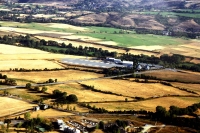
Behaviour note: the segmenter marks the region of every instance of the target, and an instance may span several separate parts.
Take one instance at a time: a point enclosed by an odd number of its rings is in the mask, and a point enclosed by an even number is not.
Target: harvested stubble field
[[[0,111],[0,116],[10,115],[11,114],[26,110],[27,109],[29,109],[33,107],[34,106],[35,106],[34,104],[30,104],[26,102],[19,100],[11,98],[5,97],[0,97],[0,106],[2,109]]]
[[[186,97],[163,97],[165,98],[160,98],[149,100],[137,102],[132,102],[114,103],[92,103],[89,105],[93,106],[95,105],[97,107],[104,108],[110,111],[117,110],[136,110],[142,110],[140,109],[151,111],[155,111],[156,107],[158,106],[162,106],[166,108],[166,109],[170,109],[168,108],[173,105],[175,106],[184,108],[200,101],[200,98]]]
[[[188,90],[196,92],[200,95],[200,84],[188,84],[184,83],[172,82],[171,84],[174,86],[187,89]]]
[[[184,72],[180,72],[166,71],[158,71],[160,72],[155,72],[145,73],[145,75],[148,75],[156,77],[163,80],[177,80],[183,82],[200,82],[200,78],[199,74],[187,72],[182,73]]]
[[[105,91],[109,91],[114,93],[121,94],[125,96],[136,97],[136,96],[140,97],[149,98],[147,97],[161,96],[170,94],[171,95],[191,95],[191,94],[184,91],[182,91],[173,87],[160,84],[161,83],[139,83],[127,80],[103,79],[102,80],[88,81],[81,82],[84,84],[94,86],[94,88],[100,90]]]
[[[52,79],[57,79],[59,83],[60,82],[62,81],[77,80],[86,79],[102,77],[103,76],[102,74],[98,74],[90,72],[81,71],[75,70],[61,70],[59,71],[49,71],[31,72],[2,72],[2,74],[5,74],[9,76],[9,78],[13,78],[18,79],[20,76],[20,79],[24,79],[29,80],[36,82],[44,82],[51,78]]]
[[[83,88],[78,84],[73,83],[75,84],[61,85],[57,85],[49,87],[48,91],[46,92],[51,93],[52,93],[53,90],[58,89],[62,91],[63,91],[67,92],[68,96],[70,94],[76,94],[77,98],[78,96],[78,101],[81,102],[96,102],[113,101],[124,101],[126,97],[113,95],[109,94],[107,94],[96,92],[89,90],[87,90]]]

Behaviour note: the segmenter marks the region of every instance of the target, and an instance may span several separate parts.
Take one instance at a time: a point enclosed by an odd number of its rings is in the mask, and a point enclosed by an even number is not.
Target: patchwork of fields
[[[158,105],[161,106],[166,107],[164,108],[169,109],[169,107],[173,105],[176,106],[184,108],[185,107],[192,105],[193,103],[197,103],[199,102],[199,98],[181,97],[163,97],[165,98],[160,98],[156,99],[143,101],[139,102],[132,102],[116,103],[118,102],[112,103],[92,103],[91,106],[95,106],[94,105],[99,108],[103,108],[102,107],[110,111],[117,110],[142,110],[155,111],[155,110]]]
[[[66,24],[42,23],[29,23],[7,22],[1,21],[0,23],[2,27],[0,27],[0,31],[6,32],[22,34],[32,34],[38,38],[48,40],[53,40],[61,43],[63,42],[67,44],[72,43],[72,45],[77,46],[82,45],[83,47],[88,46],[99,48],[106,49],[110,51],[116,51],[119,53],[125,53],[126,51],[122,49],[110,47],[111,46],[116,46],[132,48],[134,50],[130,50],[129,53],[136,54],[142,54],[153,55],[158,56],[162,54],[173,54],[171,53],[186,55],[184,56],[196,57],[200,58],[199,52],[200,52],[198,48],[199,44],[198,40],[192,40],[181,38],[175,38],[167,36],[152,35],[146,34],[137,34],[133,31],[128,31],[114,28],[102,27],[93,27],[95,26],[87,27],[82,27],[74,26]],[[161,54],[155,54],[154,52],[157,52]],[[191,62],[199,62],[195,60]],[[48,35],[51,34],[51,36]]]
[[[138,110],[143,109],[151,111],[155,111],[155,107],[159,105],[163,106],[167,108],[172,105],[183,107],[190,105],[199,101],[199,95],[190,93],[186,91],[178,89],[175,87],[183,88],[200,94],[199,82],[200,80],[199,72],[198,74],[190,72],[182,72],[164,71],[162,72],[147,73],[146,75],[151,75],[163,80],[173,80],[178,81],[171,84],[174,86],[166,86],[156,81],[156,83],[138,83],[133,81],[133,79],[126,80],[108,79],[104,79],[92,81],[86,81],[78,83],[64,84],[60,85],[48,86],[47,94],[52,94],[53,90],[58,89],[68,94],[76,94],[80,102],[88,102],[91,106],[102,107],[109,110],[131,110],[133,109]],[[121,30],[112,28],[96,27],[80,27],[61,24],[48,24],[30,23],[30,24],[11,22],[1,22],[0,30],[6,32],[15,32],[22,35],[31,32],[37,39],[52,40],[67,44],[72,43],[74,46],[79,47],[79,45],[106,49],[110,51],[116,51],[119,53],[124,53],[127,51],[119,48],[117,49],[109,46],[117,46],[130,47],[135,49],[129,50],[130,53],[137,54],[143,54],[159,56],[161,54],[168,53],[170,54],[175,53],[195,57],[200,57],[199,52],[199,40],[188,40],[181,38],[173,38],[165,36],[147,35],[139,35],[134,33],[134,31],[123,31],[126,33],[120,34]],[[22,47],[0,44],[0,70],[10,70],[10,68],[40,69],[49,68],[47,69],[60,68],[64,67],[56,61],[65,58],[87,58],[82,56],[77,56],[57,54],[46,52],[40,50]],[[59,70],[61,71],[17,72],[12,71],[8,72],[2,72],[2,74],[6,74],[10,78],[16,79],[18,85],[24,85],[28,82],[35,83],[40,82],[44,82],[50,79],[57,79],[59,83],[62,81],[77,80],[103,77],[103,74],[99,74],[95,73],[76,70]],[[22,96],[22,98],[32,100],[38,100],[45,96],[38,93],[34,93],[29,90],[23,89],[10,89],[9,93]],[[89,89],[83,87],[79,84],[94,86],[99,92]],[[59,112],[56,112],[51,110],[45,115],[42,111],[41,114],[47,116],[53,116]],[[79,106],[74,104],[78,111],[84,112],[88,112],[88,110]],[[144,101],[132,102],[136,100],[134,97],[144,98]],[[196,84],[192,84],[182,83],[183,82],[196,82]],[[112,94],[106,94],[106,92],[112,92]],[[194,58],[195,63],[199,61]],[[50,100],[45,102],[52,103]],[[22,106],[23,109],[28,107]],[[175,95],[180,95],[177,97],[173,96]],[[6,112],[2,112],[4,115]],[[38,114],[32,114],[35,116]]]

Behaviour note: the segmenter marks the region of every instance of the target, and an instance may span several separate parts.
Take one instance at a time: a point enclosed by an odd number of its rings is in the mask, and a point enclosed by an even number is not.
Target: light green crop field
[[[119,46],[128,47],[144,45],[146,46],[157,45],[162,45],[160,46],[167,45],[177,45],[182,44],[187,42],[188,41],[180,38],[174,38],[167,36],[154,35],[148,34],[123,34],[105,33],[84,33],[80,35],[87,36],[88,36],[104,40],[105,41],[113,41],[117,43],[118,45]]]

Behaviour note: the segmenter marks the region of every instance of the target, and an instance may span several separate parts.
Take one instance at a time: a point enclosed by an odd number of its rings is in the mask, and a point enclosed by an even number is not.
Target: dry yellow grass
[[[1,109],[0,112],[0,116],[3,116],[15,113],[26,110],[27,109],[29,109],[33,107],[34,106],[35,106],[34,104],[30,104],[26,102],[19,100],[11,98],[5,97],[0,97],[0,105]]]
[[[100,90],[105,91],[109,91],[126,96],[135,97],[137,96],[147,98],[147,97],[158,96],[169,95],[167,94],[174,95],[186,95],[191,94],[184,91],[182,91],[170,86],[166,86],[159,83],[138,83],[126,80],[120,80],[108,79],[105,79],[101,80],[89,81],[81,82],[85,84],[94,86],[94,88]]]
[[[59,65],[53,61],[46,61],[49,60],[61,60],[64,58],[86,58],[82,56],[67,55],[61,54],[55,54],[43,51],[37,49],[33,49],[24,47],[14,46],[10,45],[0,44],[1,47],[0,52],[0,60],[1,58],[0,65],[0,70],[8,70],[11,68],[16,68],[35,69],[42,69],[46,68],[50,69],[57,68],[61,68],[63,67]]]
[[[186,107],[191,105],[200,101],[200,98],[182,97],[163,97],[165,98],[160,98],[151,100],[136,102],[132,102],[114,103],[98,103],[92,104],[94,103],[89,104],[92,106],[95,105],[97,107],[102,107],[110,111],[117,110],[139,110],[141,109],[151,111],[155,111],[156,107],[158,106],[162,106],[166,108],[166,109],[170,109],[168,108],[173,105],[175,106],[182,107]]]
[[[118,100],[124,101],[126,97],[118,96],[96,92],[89,90],[83,89],[80,85],[76,84],[71,84],[67,85],[58,85],[49,87],[48,91],[46,92],[51,93],[52,93],[53,90],[58,89],[62,91],[63,91],[67,92],[68,96],[69,94],[73,94],[77,95],[77,96],[79,100],[77,101],[82,102],[88,102],[105,101],[120,101]]]
[[[0,44],[1,49],[0,50],[0,54],[45,54],[49,52],[47,52],[36,49],[24,47],[15,46],[11,45]]]
[[[198,93],[200,96],[200,84],[188,84],[184,83],[172,82],[171,84],[174,86],[181,87],[179,88],[184,88]]]
[[[29,80],[36,82],[44,82],[51,78],[54,79],[58,79],[58,81],[65,81],[72,80],[87,79],[100,77],[104,76],[102,74],[98,74],[90,72],[79,71],[73,70],[63,70],[61,71],[51,71],[45,72],[47,71],[35,72],[6,72],[2,72],[2,74],[5,74],[9,76],[9,78],[17,78]]]
[[[11,67],[12,69],[16,68],[21,69],[19,68],[30,69],[43,69],[47,68],[50,69],[59,68],[63,68],[63,67],[51,61],[43,60],[10,60],[6,61],[0,61],[0,70],[9,70]]]
[[[74,115],[74,114],[67,112],[58,111],[53,109],[48,109],[46,110],[42,110],[36,111],[31,113],[31,117],[34,118],[38,116],[41,117],[45,118],[46,117],[52,117],[67,116]]]

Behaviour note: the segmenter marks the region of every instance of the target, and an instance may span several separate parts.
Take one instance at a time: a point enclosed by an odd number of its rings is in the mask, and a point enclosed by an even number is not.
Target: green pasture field
[[[93,37],[95,38],[102,39],[104,41],[113,41],[119,44],[117,45],[119,46],[126,47],[139,46],[143,45],[147,46],[156,45],[176,45],[181,44],[186,42],[188,40],[184,40],[180,38],[175,38],[167,36],[156,35],[148,34],[126,34],[128,33],[122,34],[107,33],[103,32],[105,33],[83,33],[80,35]]]

